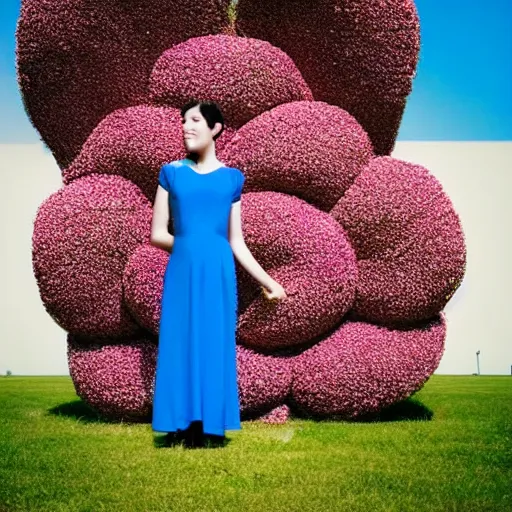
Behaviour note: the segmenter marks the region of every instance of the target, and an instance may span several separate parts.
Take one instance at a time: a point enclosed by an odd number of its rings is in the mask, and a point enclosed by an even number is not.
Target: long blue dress
[[[164,164],[159,173],[159,184],[169,192],[169,203],[173,222],[175,241],[165,270],[153,402],[152,430],[162,432],[173,432],[186,429],[192,421],[202,421],[204,433],[225,436],[225,430],[241,430],[237,377],[235,336],[238,303],[234,256],[228,238],[229,215],[232,203],[240,200],[245,177],[239,169],[225,166],[202,175],[191,167],[192,160],[184,159]]]

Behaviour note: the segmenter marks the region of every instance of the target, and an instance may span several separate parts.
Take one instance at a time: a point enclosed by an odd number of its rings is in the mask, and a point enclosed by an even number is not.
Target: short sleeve
[[[232,199],[232,203],[239,201],[241,198],[242,191],[245,180],[245,176],[244,175],[239,169],[235,169],[235,185],[233,194]]]
[[[170,178],[168,174],[172,171],[172,167],[167,164],[163,164],[161,168],[159,173],[158,182],[166,191],[170,191]]]

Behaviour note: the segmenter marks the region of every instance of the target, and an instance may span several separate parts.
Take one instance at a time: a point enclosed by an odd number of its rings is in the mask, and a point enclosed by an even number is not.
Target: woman
[[[223,117],[216,103],[191,101],[181,109],[184,143],[188,153],[188,158],[164,164],[160,171],[151,230],[151,244],[171,252],[164,277],[152,425],[154,431],[168,432],[168,441],[184,430],[186,440],[194,445],[204,445],[205,437],[222,441],[226,430],[241,430],[237,381],[235,336],[238,303],[234,256],[261,285],[267,300],[278,300],[287,297],[284,288],[267,274],[255,259],[245,244],[241,224],[241,193],[245,178],[239,169],[225,165],[216,158],[215,141],[224,129]],[[173,236],[167,231],[171,212],[173,220]]]

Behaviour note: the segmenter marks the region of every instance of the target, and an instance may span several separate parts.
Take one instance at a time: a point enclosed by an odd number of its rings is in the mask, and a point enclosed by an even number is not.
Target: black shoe
[[[193,421],[185,431],[185,442],[188,447],[204,447],[204,436],[202,422],[200,421]]]

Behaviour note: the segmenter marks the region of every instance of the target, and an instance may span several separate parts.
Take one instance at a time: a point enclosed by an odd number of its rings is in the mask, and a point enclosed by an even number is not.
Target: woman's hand
[[[275,281],[273,281],[270,286],[270,294],[264,286],[261,286],[263,293],[267,300],[274,301],[283,299],[287,297],[286,293],[284,289],[280,284]]]

